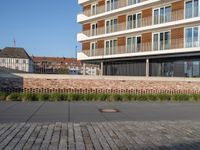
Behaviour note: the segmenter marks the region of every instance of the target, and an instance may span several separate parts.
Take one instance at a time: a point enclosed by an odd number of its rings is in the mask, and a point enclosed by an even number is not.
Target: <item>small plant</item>
[[[170,101],[172,96],[173,95],[167,94],[159,94],[157,95],[159,100],[162,101]]]
[[[123,99],[123,101],[131,101],[132,99],[132,95],[127,93],[122,95]]]
[[[6,100],[6,98],[7,94],[5,93],[0,92],[0,101],[2,101]]]
[[[191,96],[191,100],[196,101],[200,101],[200,94],[192,94]]]
[[[54,93],[52,94],[50,94],[50,99],[49,97],[50,101],[64,101],[65,99],[65,95],[64,94]]]
[[[18,93],[12,93],[6,97],[6,100],[9,101],[21,101],[22,99],[22,94]]]
[[[123,99],[123,98],[121,94],[112,94],[110,97],[110,101],[122,101]]]
[[[49,101],[50,99],[50,95],[46,93],[41,93],[43,94],[39,94],[39,101]]]
[[[137,95],[136,96],[136,100],[139,101],[148,101],[148,95],[146,94],[139,94]]]
[[[38,95],[33,93],[23,93],[22,96],[22,101],[38,101]]]
[[[108,101],[110,97],[110,95],[105,93],[101,93],[96,95],[96,100],[101,101]]]
[[[177,101],[189,101],[190,100],[190,96],[186,94],[176,94],[172,95],[172,100]]]
[[[96,98],[96,94],[90,93],[86,93],[88,94],[84,94],[84,100],[87,101],[91,101],[98,100]]]

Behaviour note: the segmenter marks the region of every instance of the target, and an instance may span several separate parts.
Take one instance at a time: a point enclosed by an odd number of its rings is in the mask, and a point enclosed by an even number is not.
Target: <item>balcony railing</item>
[[[101,35],[111,33],[122,31],[134,29],[142,27],[150,26],[154,24],[154,20],[153,17],[145,17],[132,22],[125,22],[114,25],[111,27],[102,27],[92,30],[86,30],[82,32],[82,33],[88,37],[99,35]],[[175,21],[181,20],[184,19],[184,10],[180,9],[182,10],[173,11],[170,16],[166,17],[167,18],[164,23]],[[161,24],[163,23],[158,23]],[[108,31],[109,29],[109,33]],[[93,34],[94,33],[96,34]]]
[[[96,11],[92,11],[92,9],[88,9],[83,11],[83,14],[88,17],[103,13],[111,11],[117,9],[128,6],[132,5],[136,5],[134,4],[128,4],[126,0],[119,0],[115,3],[114,3],[109,7],[108,7],[105,5],[101,6],[97,6]],[[146,1],[148,0],[141,0],[141,2],[139,3]]]
[[[200,47],[200,40],[196,41],[189,40],[188,39],[186,43],[185,39],[171,39],[173,40],[169,40],[161,42],[150,42],[133,45],[126,45],[118,46],[110,48],[98,48],[92,51],[88,50],[84,50],[84,54],[88,56],[88,57],[97,56],[102,56],[119,54],[134,53],[141,52],[156,51],[160,51],[173,49],[190,48]]]

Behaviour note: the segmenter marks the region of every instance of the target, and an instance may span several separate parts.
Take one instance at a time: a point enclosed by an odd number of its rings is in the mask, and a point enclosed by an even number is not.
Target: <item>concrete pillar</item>
[[[86,65],[87,64],[83,63],[83,75],[86,75]]]
[[[103,76],[103,62],[101,62],[101,67],[100,65],[101,72],[100,70],[100,75]]]
[[[146,59],[146,77],[149,77],[149,59]]]

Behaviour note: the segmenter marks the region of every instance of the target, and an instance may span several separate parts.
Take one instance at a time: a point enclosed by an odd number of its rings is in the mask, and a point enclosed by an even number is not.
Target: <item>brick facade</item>
[[[183,48],[184,38],[184,29],[182,26],[181,28],[177,28],[171,29],[171,44],[172,48]]]
[[[185,79],[179,78],[174,79],[164,78],[150,78],[152,79],[144,78],[138,78],[134,77],[130,78],[121,77],[121,81],[119,78],[110,78],[104,77],[103,79],[99,77],[90,78],[88,77],[76,77],[64,76],[66,77],[56,76],[52,77],[52,76],[48,77],[48,75],[44,75],[39,76],[35,75],[31,75],[28,77],[21,77],[24,75],[9,77],[5,76],[0,78],[0,87],[1,91],[6,91],[11,92],[15,91],[34,92],[43,92],[50,93],[48,92],[72,93],[70,92],[77,93],[84,93],[82,92],[91,93],[138,93],[136,94],[145,93],[200,93],[200,81],[194,80],[189,81]]]

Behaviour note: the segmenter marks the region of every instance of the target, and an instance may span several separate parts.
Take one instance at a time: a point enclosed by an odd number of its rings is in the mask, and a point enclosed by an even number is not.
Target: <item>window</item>
[[[118,0],[107,0],[106,3],[106,10],[109,11],[113,10],[118,8]]]
[[[110,33],[118,31],[117,30],[117,19],[110,19],[112,20],[107,20],[106,23],[106,33]]]
[[[141,0],[128,0],[128,5],[131,5],[136,4],[141,2]]]
[[[91,24],[91,36],[96,36],[97,34],[97,23],[93,23],[95,24]]]
[[[96,42],[92,42],[90,45],[90,56],[95,56],[97,45],[97,43]]]
[[[199,16],[199,0],[187,0],[185,3],[185,18],[190,18]]]
[[[26,64],[26,60],[23,60],[23,63]]]
[[[117,40],[107,40],[105,43],[105,55],[111,55],[116,53],[117,44]]]
[[[200,31],[199,27],[189,27],[191,28],[186,28],[185,31],[185,46],[186,48],[195,47],[199,47],[200,45],[200,41],[199,43],[200,39]]]
[[[97,13],[97,4],[92,4],[91,7],[91,15],[96,15]]]
[[[19,63],[19,61],[20,60],[16,59],[16,63]]]
[[[163,50],[170,49],[171,45],[170,38],[171,40],[171,36],[170,32],[159,32],[161,33],[157,33],[153,34],[153,50]]]
[[[127,20],[127,29],[131,29],[141,27],[141,13],[137,13],[139,14],[128,15]]]
[[[127,53],[130,53],[139,52],[141,47],[141,36],[138,36],[134,37],[128,37],[127,40]]]
[[[165,6],[167,7],[162,7],[154,10],[153,15],[154,15],[153,19],[154,17],[154,24],[159,24],[167,22],[170,22],[171,20],[171,6]]]

